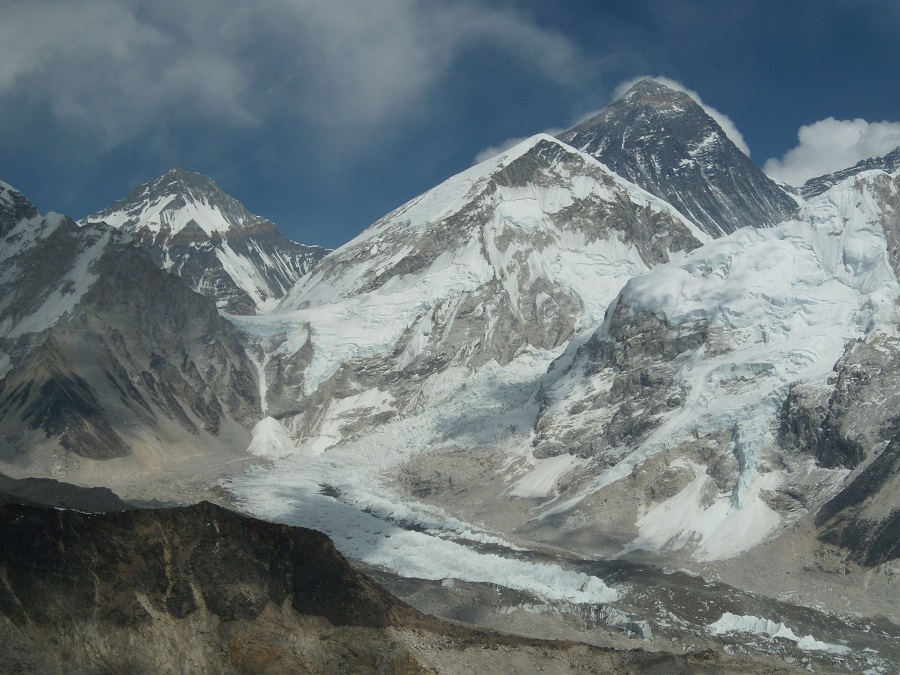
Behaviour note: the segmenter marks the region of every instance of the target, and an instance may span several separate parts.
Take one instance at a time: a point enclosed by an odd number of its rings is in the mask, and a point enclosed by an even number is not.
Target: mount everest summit
[[[727,560],[758,560],[763,547],[789,553],[765,564],[875,571],[877,588],[887,588],[897,551],[898,335],[900,284],[900,178],[895,151],[788,192],[762,173],[687,94],[645,79],[599,114],[555,138],[542,133],[444,182],[387,215],[334,252],[288,241],[273,223],[252,214],[205,177],[176,169],[78,223],[53,213],[43,216],[14,188],[0,184],[0,470],[15,477],[51,476],[155,497],[161,476],[174,469],[217,484],[245,509],[263,518],[323,529],[349,557],[410,577],[496,584],[565,602],[629,602],[593,576],[590,584],[570,570],[482,554],[476,545],[565,552],[561,556],[637,559],[726,571]]]
[[[737,148],[715,121],[686,93],[674,90],[654,80],[646,79],[639,82],[602,112],[560,135],[561,139],[598,159],[618,174],[670,203],[714,238],[745,226],[762,227],[772,225],[788,217],[796,207],[795,202],[753,164],[747,156]]]

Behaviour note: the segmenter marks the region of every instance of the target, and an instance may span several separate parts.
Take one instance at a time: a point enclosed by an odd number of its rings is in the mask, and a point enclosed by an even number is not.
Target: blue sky
[[[252,211],[275,221],[294,240],[336,247],[392,209],[469,165],[487,149],[541,131],[564,128],[608,104],[620,85],[641,75],[664,76],[695,92],[734,124],[758,165],[795,183],[900,145],[900,3],[895,0],[736,1],[438,0],[0,0],[0,178],[23,191],[40,208],[84,217],[175,166],[209,175]]]

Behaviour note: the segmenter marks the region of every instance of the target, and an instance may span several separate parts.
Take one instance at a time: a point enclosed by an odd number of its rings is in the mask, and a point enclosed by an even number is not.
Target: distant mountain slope
[[[185,279],[196,291],[213,298],[221,309],[234,314],[253,314],[274,304],[328,252],[324,248],[298,244],[287,239],[274,223],[249,213],[243,205],[220,190],[213,180],[199,174],[173,169],[155,181],[139,186],[129,196],[86,218],[82,223],[105,222],[123,232],[131,234],[150,254],[157,265]]]
[[[157,268],[130,237],[102,224],[76,225],[72,220],[57,216],[42,217],[33,209],[23,207],[25,197],[7,190],[0,198],[18,204],[24,217],[6,230],[0,260],[0,458],[6,473],[45,475],[126,475],[165,470],[167,464],[196,454],[243,451],[248,441],[247,428],[259,418],[259,395],[255,372],[231,323],[220,317],[212,301],[192,291],[184,281]]]
[[[667,204],[612,173],[604,165],[549,136],[536,136],[502,155],[465,171],[396,210],[330,255],[292,290],[272,315],[246,323],[263,334],[284,333],[265,368],[271,409],[280,418],[297,409],[297,401],[316,392],[324,405],[375,387],[382,391],[362,406],[385,416],[407,405],[419,394],[417,380],[457,367],[476,368],[493,361],[503,366],[528,348],[554,349],[586,327],[599,323],[610,300],[629,277],[695,248],[708,238]],[[294,430],[303,435],[314,433],[307,420]],[[313,405],[306,410],[322,424],[323,413]]]
[[[785,219],[796,209],[796,203],[739,150],[714,120],[688,95],[650,79],[644,79],[600,113],[559,136],[561,140],[596,158],[618,174],[668,202],[713,237],[723,236],[745,226],[766,227]]]
[[[19,504],[35,506],[49,506],[77,510],[85,512],[99,512],[124,510],[130,507],[108,488],[100,487],[86,488],[52,479],[37,478],[14,479],[0,473],[0,504]]]

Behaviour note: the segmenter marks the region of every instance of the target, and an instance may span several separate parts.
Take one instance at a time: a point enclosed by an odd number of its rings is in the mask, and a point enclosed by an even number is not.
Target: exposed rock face
[[[120,511],[130,507],[111,490],[103,487],[86,488],[51,479],[34,478],[16,479],[0,474],[0,504],[17,504],[37,506],[49,506],[86,512]]]
[[[40,215],[36,207],[19,192],[4,182],[0,181],[0,237],[5,238],[20,222],[39,219]]]
[[[796,208],[796,202],[772,181],[739,150],[718,125],[689,95],[648,79],[640,82],[600,113],[561,135],[563,141],[597,158],[615,172],[668,202],[712,236],[717,237],[745,226],[765,227],[786,219]]]
[[[213,298],[220,309],[235,314],[254,314],[263,306],[278,300],[329,251],[324,248],[299,244],[287,239],[274,223],[250,213],[238,201],[221,191],[212,180],[199,174],[173,169],[155,181],[139,186],[129,196],[86,218],[84,223],[105,222],[131,235],[148,252],[157,265],[183,278],[198,292]]]
[[[601,326],[579,346],[573,342],[542,381],[534,441],[537,459],[567,453],[588,458],[561,506],[548,509],[548,517],[563,513],[599,490],[622,493],[621,483],[637,488],[634,508],[625,510],[641,532],[632,546],[673,550],[695,547],[695,557],[724,557],[753,546],[782,524],[818,507],[837,487],[844,475],[831,469],[853,468],[894,434],[900,400],[896,385],[898,347],[893,334],[900,288],[891,266],[886,222],[892,218],[892,207],[881,196],[892,193],[895,176],[875,172],[842,182],[800,209],[802,219],[763,229],[747,228],[710,243],[674,264],[660,266],[626,283]],[[770,431],[781,426],[781,444],[772,443]]]
[[[791,672],[789,668],[710,651],[678,656],[663,652],[624,651],[521,638],[470,629],[422,616],[355,571],[322,533],[249,519],[206,502],[186,508],[128,511],[99,515],[15,506],[0,507],[0,644],[0,669],[9,672],[120,672],[151,673],[176,671],[229,673],[356,672],[478,672],[493,668],[506,671],[552,668],[554,672],[613,672],[772,673]]]
[[[814,518],[822,541],[841,548],[851,560],[866,566],[875,566],[900,557],[900,441],[900,391],[897,387],[897,373],[900,368],[900,338],[875,334],[868,339],[851,342],[825,386],[797,385],[792,388],[781,414],[780,441],[784,447],[813,455],[819,465],[830,468],[854,469],[837,493],[818,510]]]
[[[826,503],[816,515],[815,523],[820,529],[819,538],[823,541],[846,550],[852,560],[867,566],[875,566],[900,558],[900,504],[898,498],[900,491],[900,433],[896,433],[887,446],[873,461],[847,483],[838,494]]]
[[[595,381],[587,396],[581,396],[567,407],[551,406],[553,397],[544,395],[535,430],[535,456],[540,458],[567,452],[589,457],[607,456],[607,462],[614,462],[616,457],[637,447],[661,421],[660,414],[679,408],[686,394],[677,383],[676,371],[680,361],[703,345],[707,339],[709,327],[705,321],[679,326],[668,326],[665,321],[649,312],[633,316],[633,309],[624,303],[617,303],[607,321],[608,332],[597,331],[576,352],[567,372],[583,370],[583,378]],[[543,386],[551,387],[556,376],[550,376]]]
[[[257,378],[233,325],[219,316],[213,301],[192,291],[184,281],[157,268],[129,237],[97,223],[78,228],[70,219],[29,216],[9,230],[3,246],[7,257],[0,261],[0,284],[6,292],[0,304],[0,456],[10,471],[23,472],[28,466],[44,475],[84,468],[84,461],[131,457],[134,469],[162,468],[169,458],[220,448],[238,452],[247,446],[248,428],[260,417]]]
[[[851,342],[842,357],[834,366],[834,373],[827,386],[798,384],[792,387],[781,415],[780,435],[782,444],[813,455],[822,467],[855,469],[872,451],[879,450],[900,425],[900,390],[896,387],[897,374],[900,370],[900,338],[874,334],[870,339]]]
[[[332,655],[360,668],[382,666],[386,663],[368,662],[384,653],[388,663],[407,651],[391,652],[384,627],[414,613],[353,570],[321,533],[247,519],[207,502],[192,507],[156,510],[134,510],[100,516],[17,507],[0,508],[0,564],[5,582],[0,597],[4,651],[2,666],[41,670],[69,659],[69,669],[161,672],[177,667],[197,671],[241,672],[265,670],[266,663],[282,661],[282,669],[303,668],[305,659]],[[326,633],[325,626],[372,629],[381,633],[358,644],[361,654],[335,654],[335,645],[320,650],[304,642],[303,627],[313,634]],[[71,637],[54,644],[51,638],[58,630]],[[300,640],[288,638],[287,631],[300,629]]]

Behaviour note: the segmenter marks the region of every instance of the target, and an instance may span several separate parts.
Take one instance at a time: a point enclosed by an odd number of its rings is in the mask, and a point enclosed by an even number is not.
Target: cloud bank
[[[881,156],[900,146],[900,122],[878,122],[870,123],[862,119],[840,120],[830,117],[802,127],[798,133],[798,145],[791,149],[781,158],[772,158],[766,161],[763,170],[772,178],[794,186],[800,186],[810,179],[852,166],[862,159]]]

